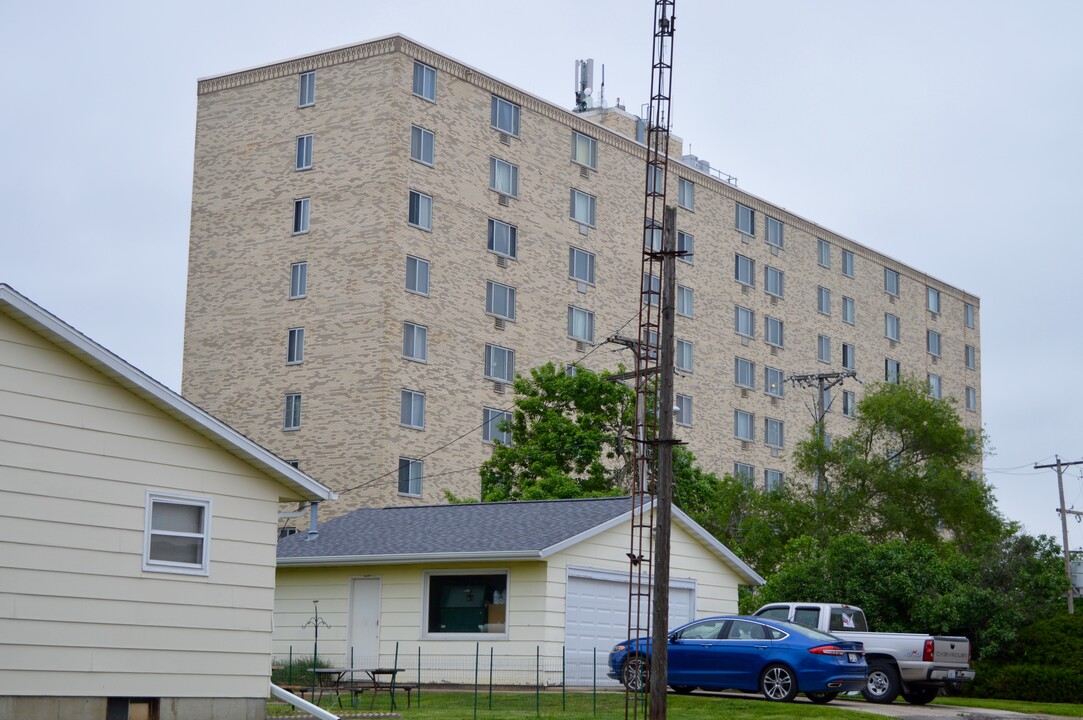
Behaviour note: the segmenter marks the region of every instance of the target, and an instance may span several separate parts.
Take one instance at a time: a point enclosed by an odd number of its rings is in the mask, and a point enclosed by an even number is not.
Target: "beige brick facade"
[[[397,36],[200,82],[199,89],[183,381],[184,395],[341,493],[331,515],[364,505],[443,502],[445,488],[459,495],[478,496],[477,466],[491,453],[480,428],[484,408],[509,408],[513,399],[484,378],[485,343],[513,349],[518,373],[547,361],[569,363],[587,355],[568,334],[568,306],[592,311],[596,344],[618,331],[634,337],[639,293],[644,149],[622,132],[634,132],[634,121],[615,112],[578,116]],[[676,337],[693,342],[693,370],[677,377],[676,392],[693,398],[692,426],[677,429],[704,467],[721,474],[740,462],[754,467],[761,488],[768,468],[790,474],[790,454],[809,426],[813,392],[786,385],[782,400],[765,395],[765,365],[789,375],[842,369],[842,344],[853,345],[860,380],[883,380],[886,357],[899,361],[905,374],[941,376],[943,395],[955,397],[965,424],[980,429],[981,392],[978,299],[682,163],[670,163],[670,202],[676,202],[676,175],[695,184],[694,210],[678,210],[678,228],[695,236],[694,261],[678,263],[678,282],[694,292],[694,314],[677,320]],[[501,328],[486,312],[487,280],[516,288],[515,318]],[[517,227],[518,256],[506,262],[487,250],[487,222],[490,217]],[[491,156],[518,166],[518,196],[505,201],[488,186]],[[519,137],[503,137],[489,122],[493,94],[520,106]],[[403,388],[425,393],[424,430],[400,426],[400,393]],[[421,497],[399,494],[398,458],[425,458]],[[402,358],[404,321],[427,328],[427,363]],[[568,275],[571,246],[595,254],[595,285],[581,286]],[[572,188],[596,197],[596,226],[585,228],[569,217]],[[597,369],[633,364],[629,352],[607,344],[589,353],[583,364]],[[572,160],[573,130],[597,140],[597,169],[586,169]],[[428,295],[406,291],[407,255],[429,261]],[[431,231],[408,223],[410,190],[432,197]],[[415,60],[436,70],[435,102],[412,94]],[[413,125],[434,133],[432,166],[410,159]],[[863,385],[850,381],[834,392],[829,432],[848,433],[841,390],[861,393]],[[737,304],[755,312],[755,335],[745,346],[734,327]],[[755,439],[743,444],[734,434],[735,409],[754,414]],[[283,430],[286,394],[301,393],[300,429]],[[304,328],[304,362],[287,364],[288,329]],[[765,446],[765,418],[784,421],[784,447],[777,452]],[[755,387],[746,391],[735,384],[735,357],[755,363]],[[291,263],[307,262],[307,293],[290,300]],[[767,264],[785,272],[784,298],[774,298],[764,291]],[[312,169],[295,170],[296,138],[312,134]],[[298,107],[299,74],[315,70],[315,104]],[[784,348],[774,350],[765,343],[765,316],[784,322]],[[294,234],[294,200],[311,198],[308,232]],[[784,247],[775,253],[765,240],[768,216],[784,223]],[[755,211],[755,234],[749,238],[736,228],[738,203]],[[737,253],[754,261],[753,287],[734,280]],[[895,345],[885,337],[885,312],[900,317],[901,338]],[[900,273],[898,299],[884,293],[884,267]],[[941,333],[940,358],[926,352],[926,330]],[[817,360],[817,336],[831,339],[831,364]],[[927,286],[940,291],[940,314],[926,310]],[[830,290],[830,316],[817,310],[818,287]],[[842,321],[843,296],[854,300],[855,324]],[[830,268],[818,263],[818,239],[829,242]],[[842,274],[843,251],[853,253],[853,277]],[[964,366],[965,345],[975,347],[975,368]],[[974,388],[975,409],[966,410],[966,387]],[[974,328],[963,322],[967,303],[974,308]]]

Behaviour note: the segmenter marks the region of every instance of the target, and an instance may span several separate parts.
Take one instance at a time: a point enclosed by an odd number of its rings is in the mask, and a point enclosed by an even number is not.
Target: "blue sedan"
[[[813,702],[826,703],[842,692],[859,691],[865,686],[868,671],[862,643],[844,640],[823,632],[791,623],[755,617],[725,616],[698,620],[678,628],[669,635],[668,658],[668,683],[677,693],[687,693],[696,689],[758,691],[771,701],[791,701],[801,691]],[[651,649],[651,639],[641,638],[617,644],[610,653],[608,677],[621,681],[634,692],[646,689]]]

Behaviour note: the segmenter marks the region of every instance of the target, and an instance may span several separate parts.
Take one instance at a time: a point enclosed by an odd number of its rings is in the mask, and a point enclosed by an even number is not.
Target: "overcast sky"
[[[996,452],[985,465],[1003,513],[1030,531],[1061,537],[1055,471],[1033,471],[1032,464],[1083,458],[1083,387],[1078,376],[1083,339],[1079,317],[1080,236],[1073,213],[1083,199],[1083,2],[970,0],[723,2],[716,0],[678,1],[673,79],[673,130],[692,152],[738,179],[739,187],[980,297],[983,420]],[[310,2],[0,2],[0,56],[8,69],[0,117],[8,166],[0,195],[0,279],[171,388],[180,386],[197,79],[399,32],[540,97],[571,108],[575,59],[591,57],[606,67],[605,100],[638,112],[649,91],[653,2],[649,0]],[[1065,476],[1066,504],[1083,511],[1082,465]],[[1083,548],[1083,525],[1069,522],[1070,547]]]

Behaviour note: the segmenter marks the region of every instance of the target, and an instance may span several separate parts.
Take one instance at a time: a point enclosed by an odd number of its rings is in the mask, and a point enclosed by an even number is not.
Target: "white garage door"
[[[613,645],[627,638],[629,595],[627,576],[605,571],[569,570],[566,593],[566,671],[568,685],[590,686],[596,679],[599,685],[616,685],[606,676],[608,654]],[[690,581],[671,582],[669,622],[671,628],[693,620],[695,611],[695,585]],[[597,660],[597,673],[595,677],[595,656]]]

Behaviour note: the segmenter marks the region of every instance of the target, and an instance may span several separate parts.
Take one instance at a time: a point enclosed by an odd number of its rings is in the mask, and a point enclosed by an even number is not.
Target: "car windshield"
[[[779,625],[783,627],[788,631],[814,640],[831,641],[835,641],[840,640],[836,636],[802,625],[786,621],[775,621]]]

